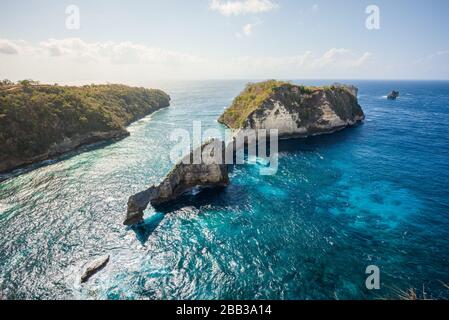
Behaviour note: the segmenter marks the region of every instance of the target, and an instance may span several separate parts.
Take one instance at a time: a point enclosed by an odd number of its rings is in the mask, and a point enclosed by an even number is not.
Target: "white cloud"
[[[217,11],[223,15],[226,16],[238,15],[252,13],[258,13],[267,12],[272,10],[278,7],[277,3],[270,0],[250,0],[230,1],[212,0],[210,3],[210,9],[213,11]]]
[[[208,62],[199,57],[187,53],[147,46],[131,42],[88,42],[78,38],[68,38],[64,39],[50,39],[37,43],[0,39],[1,44],[12,43],[15,47],[18,54],[5,55],[0,53],[0,69],[3,76],[15,80],[31,78],[50,83],[54,82],[71,84],[115,82],[139,85],[145,85],[149,79],[175,79],[206,78],[210,67],[206,67]],[[4,44],[1,48],[7,48]]]
[[[35,45],[29,44],[23,41],[13,41],[4,39],[0,39],[0,52],[12,54],[18,54],[31,55],[42,58],[48,57],[56,59],[67,59],[76,62],[103,62],[117,64],[160,64],[169,63],[173,64],[188,63],[198,63],[202,60],[197,57],[183,53],[157,48],[147,46],[130,42],[86,42],[78,38],[67,38],[63,39],[50,39]]]
[[[318,58],[313,61],[313,66],[315,67],[322,68],[333,64],[337,62],[341,63],[341,61],[346,58],[345,57],[349,55],[350,51],[349,49],[341,48],[332,48],[326,52],[320,57]]]
[[[0,47],[11,53],[0,58],[0,68],[4,77],[15,79],[33,78],[45,82],[71,83],[116,82],[144,85],[150,80],[161,79],[258,78],[324,78],[363,77],[372,65],[371,60],[372,54],[368,52],[362,53],[343,48],[332,48],[321,53],[309,51],[288,56],[237,56],[231,57],[209,56],[199,57],[180,52],[146,46],[130,42],[88,42],[78,38],[68,38],[64,39],[50,39],[35,44],[23,41],[0,39]],[[245,24],[240,34],[241,37],[252,35],[257,22]]]
[[[312,66],[323,69],[324,68],[331,68],[335,69],[342,68],[355,68],[364,66],[371,59],[372,55],[370,52],[365,52],[360,56],[353,52],[352,50],[344,48],[332,48],[326,52],[320,57],[317,58],[313,61]]]
[[[362,66],[368,62],[372,57],[372,53],[368,52],[365,52],[361,57],[354,61],[353,60],[352,66],[357,67]]]
[[[0,54],[15,55],[19,53],[19,51],[16,45],[11,41],[4,39],[0,39]]]
[[[369,61],[372,56],[371,52],[366,52],[360,55],[353,52],[352,50],[343,48],[332,48],[320,55],[313,54],[313,51],[308,51],[302,54],[293,56],[273,57],[258,57],[260,58],[248,57],[238,58],[233,61],[233,64],[247,69],[271,71],[273,72],[284,70],[298,71],[296,72],[307,71],[340,70],[355,69],[365,66]]]

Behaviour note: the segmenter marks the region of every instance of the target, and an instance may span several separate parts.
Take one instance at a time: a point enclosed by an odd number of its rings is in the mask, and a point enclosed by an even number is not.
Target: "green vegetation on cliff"
[[[27,82],[16,85],[0,86],[0,147],[2,151],[0,155],[0,171],[7,170],[19,165],[31,162],[27,161],[36,157],[44,158],[53,154],[49,150],[55,145],[72,138],[99,132],[104,133],[114,133],[118,136],[127,134],[125,126],[161,108],[169,106],[170,97],[160,90],[130,87],[123,85],[90,85],[79,87],[48,85],[40,85]]]
[[[291,83],[273,80],[268,81],[248,84],[242,93],[234,99],[232,104],[221,116],[218,121],[233,129],[239,129],[251,126],[248,122],[254,118],[263,119],[265,112],[272,108],[274,102],[280,103],[296,118],[298,127],[310,125],[315,125],[319,122],[323,123],[327,120],[321,119],[323,115],[322,104],[327,103],[331,106],[332,111],[343,121],[347,121],[357,117],[362,118],[364,114],[357,101],[357,88],[350,86],[340,84],[321,87],[296,85]]]
[[[238,95],[234,100],[232,104],[221,116],[218,121],[226,125],[231,128],[237,129],[238,128],[242,128],[249,115],[260,107],[262,103],[268,99],[274,94],[275,94],[277,89],[286,87],[290,88],[294,86],[294,85],[288,82],[272,80],[256,83],[249,83],[246,87],[243,92]],[[311,93],[314,89],[313,87],[295,86],[303,93]]]

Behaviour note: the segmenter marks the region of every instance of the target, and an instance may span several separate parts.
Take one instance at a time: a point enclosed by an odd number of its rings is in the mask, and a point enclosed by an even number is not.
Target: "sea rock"
[[[400,95],[399,91],[394,91],[394,90],[387,96],[388,100],[396,100],[399,96]]]
[[[279,137],[284,138],[306,137],[315,135],[331,133],[362,122],[366,119],[363,111],[357,100],[357,88],[345,85],[336,85],[328,87],[306,87],[272,80],[265,82],[251,84],[239,95],[219,119],[219,122],[224,124],[233,129],[278,129]]]
[[[179,162],[159,185],[153,186],[146,190],[130,197],[128,203],[128,208],[124,224],[127,225],[133,225],[143,221],[143,212],[150,203],[155,206],[171,202],[187,192],[197,189],[209,187],[226,187],[229,183],[228,170],[227,166],[224,162],[225,144],[221,141],[217,139],[212,139],[193,151]]]
[[[89,263],[85,266],[83,273],[81,277],[81,283],[85,283],[94,275],[104,268],[108,263],[110,259],[110,255],[106,255],[97,259],[96,260]]]

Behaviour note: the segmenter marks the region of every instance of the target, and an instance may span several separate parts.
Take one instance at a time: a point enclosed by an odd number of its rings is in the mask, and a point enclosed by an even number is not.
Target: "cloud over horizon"
[[[332,48],[321,54],[316,54],[310,51],[298,55],[279,57],[244,57],[236,58],[232,63],[242,69],[248,71],[257,72],[257,70],[262,70],[265,72],[282,72],[286,74],[293,73],[303,74],[305,73],[309,75],[315,71],[326,71],[330,73],[337,71],[341,71],[350,72],[366,66],[370,62],[372,55],[369,51],[362,54],[358,54],[352,50],[343,48]]]
[[[19,53],[19,52],[16,46],[13,42],[6,39],[0,39],[0,54],[15,55]]]
[[[47,55],[54,58],[63,57],[76,61],[85,62],[109,62],[115,64],[163,64],[168,63],[172,64],[191,63],[200,63],[201,59],[192,55],[163,49],[154,47],[149,47],[131,42],[114,42],[110,41],[106,42],[86,42],[78,38],[68,38],[60,40],[52,39],[42,42],[34,48],[35,53]]]
[[[73,78],[80,79],[88,73],[90,80],[93,74],[98,81],[107,81],[122,76],[129,77],[136,81],[161,78],[186,79],[193,76],[201,78],[251,78],[255,77],[274,78],[314,77],[316,71],[331,77],[339,73],[350,74],[366,67],[371,61],[373,57],[372,53],[366,52],[359,53],[347,48],[331,48],[321,54],[310,51],[290,56],[238,56],[227,58],[223,58],[212,56],[204,56],[200,57],[180,52],[151,47],[131,42],[88,42],[78,38],[66,38],[64,39],[50,39],[34,44],[20,40],[0,39],[0,54],[16,60],[16,65],[20,65],[22,69],[27,62],[34,67],[28,69],[34,73],[27,75],[21,72],[25,78],[33,77],[39,80],[52,77],[52,73],[57,74],[55,81],[64,82],[70,82]],[[4,59],[0,59],[1,70],[9,70],[7,76],[17,79],[20,75],[14,76],[15,69],[11,67]],[[248,24],[243,27],[242,32],[247,36],[251,35],[252,25]],[[63,74],[64,69],[70,70],[70,73]],[[25,64],[18,61],[25,61]]]

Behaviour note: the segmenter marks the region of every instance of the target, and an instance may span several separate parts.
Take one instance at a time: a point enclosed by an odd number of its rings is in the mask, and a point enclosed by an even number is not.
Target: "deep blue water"
[[[232,185],[222,192],[209,190],[185,199],[166,213],[147,209],[145,226],[132,229],[121,225],[129,196],[161,180],[173,165],[169,162],[170,134],[175,128],[191,128],[193,120],[201,120],[204,128],[221,128],[216,119],[242,89],[246,81],[206,81],[156,84],[173,96],[172,106],[131,125],[131,137],[117,143],[97,147],[11,178],[0,184],[0,294],[8,298],[183,299],[363,299],[396,298],[398,290],[423,287],[428,297],[449,296],[442,283],[449,282],[449,82],[389,82],[349,81],[360,87],[359,99],[368,119],[364,125],[331,135],[281,142],[279,170],[275,176],[260,176],[257,165],[238,166],[231,174]],[[81,265],[104,253],[111,253],[111,263],[83,287],[78,283]],[[368,265],[378,265],[381,271],[381,291],[368,291],[365,287],[365,270]],[[402,96],[396,101],[387,101],[385,95],[393,89],[399,90]],[[305,84],[327,84],[333,81],[306,81]]]

